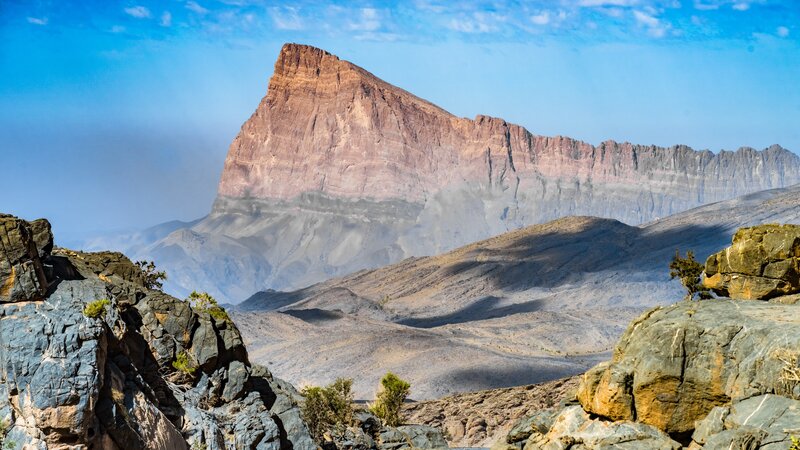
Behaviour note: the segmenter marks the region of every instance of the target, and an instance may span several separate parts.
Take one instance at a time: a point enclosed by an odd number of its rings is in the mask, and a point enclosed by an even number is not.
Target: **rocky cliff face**
[[[607,141],[596,146],[564,137],[544,137],[498,118],[479,116],[473,120],[460,118],[322,50],[288,43],[281,51],[266,95],[231,145],[219,186],[219,194],[210,215],[194,225],[169,232],[134,250],[140,256],[154,259],[173,276],[169,288],[182,295],[198,287],[234,303],[263,288],[297,288],[338,275],[392,263],[407,257],[434,254],[510,230],[570,215],[590,215],[639,224],[702,204],[800,182],[800,158],[777,145],[759,152],[749,148],[716,154],[680,146],[665,148]]]
[[[295,390],[274,377],[263,367],[251,364],[237,328],[229,319],[193,309],[186,303],[152,288],[145,274],[121,253],[82,253],[53,248],[53,240],[47,220],[29,222],[5,215],[0,216],[0,416],[0,444],[5,449],[92,448],[113,449],[281,449],[311,450],[316,448],[300,418]],[[89,305],[100,306],[93,314]]]

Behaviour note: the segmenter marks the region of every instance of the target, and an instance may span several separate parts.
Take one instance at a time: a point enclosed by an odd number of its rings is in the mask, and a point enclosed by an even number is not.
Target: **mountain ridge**
[[[800,182],[800,157],[776,145],[761,151],[743,147],[734,152],[695,151],[686,146],[657,147],[607,141],[596,146],[565,137],[538,136],[506,120],[478,115],[475,120],[459,117],[382,80],[362,68],[317,48],[288,43],[280,52],[266,95],[232,142],[220,180],[219,193],[208,216],[179,229],[129,239],[135,246],[116,246],[140,259],[152,259],[171,275],[165,287],[179,297],[197,289],[207,291],[225,303],[236,303],[263,289],[295,289],[364,269],[384,266],[411,256],[433,255],[504,232],[570,215],[612,218],[634,226],[703,204]]]

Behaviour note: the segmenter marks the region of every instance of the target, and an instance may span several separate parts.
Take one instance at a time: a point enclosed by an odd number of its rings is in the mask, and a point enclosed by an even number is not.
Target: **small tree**
[[[381,419],[388,426],[397,426],[401,424],[400,408],[410,392],[410,384],[397,376],[391,372],[387,372],[382,378],[380,382],[380,387],[374,404],[370,405],[370,411]]]
[[[682,258],[678,249],[676,253],[669,265],[670,273],[670,279],[678,278],[687,291],[686,300],[692,300],[697,293],[700,299],[706,299],[711,298],[710,290],[702,286],[701,281],[701,276],[704,269],[703,265],[695,260],[693,251],[687,251],[685,258]]]
[[[172,363],[173,368],[184,374],[189,376],[193,375],[197,368],[186,351],[182,351],[176,355],[176,359]]]
[[[305,398],[301,410],[304,421],[307,425],[312,436],[321,443],[326,432],[340,433],[353,422],[353,408],[352,379],[338,378],[333,382],[325,387],[305,387],[301,393]]]
[[[192,308],[198,312],[207,313],[218,320],[230,321],[230,317],[224,308],[218,305],[217,301],[209,294],[205,292],[201,292],[193,291],[186,300],[189,301]]]
[[[163,285],[163,281],[167,281],[167,276],[165,271],[157,271],[154,261],[148,261],[143,260],[135,262],[135,264],[141,271],[144,277],[144,286],[149,289],[162,289]]]

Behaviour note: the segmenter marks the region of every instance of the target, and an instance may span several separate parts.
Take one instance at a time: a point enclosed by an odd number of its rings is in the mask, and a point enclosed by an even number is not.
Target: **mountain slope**
[[[361,269],[383,266],[410,256],[431,255],[510,230],[570,215],[587,215],[611,218],[635,225],[699,205],[800,182],[800,158],[777,145],[760,152],[749,148],[715,154],[679,146],[665,148],[608,141],[596,146],[564,137],[540,137],[517,125],[493,117],[459,118],[322,50],[289,43],[281,51],[266,95],[230,146],[212,213],[198,222],[135,249],[139,256],[154,259],[173,276],[168,287],[180,295],[197,288],[208,291],[225,301],[236,302],[263,288],[296,288]]]
[[[452,392],[526,384],[578,373],[612,346],[628,322],[645,308],[668,303],[684,296],[678,281],[669,281],[667,265],[676,250],[694,249],[700,260],[730,244],[730,236],[740,227],[773,222],[800,223],[800,186],[766,191],[698,208],[635,228],[607,218],[570,217],[514,231],[433,257],[412,258],[393,265],[323,282],[295,292],[261,292],[239,305],[235,316],[255,360],[272,364],[277,374],[297,383],[307,382],[320,383],[338,376],[356,377],[356,392],[369,399],[373,382],[383,371],[392,370],[411,378],[417,398],[430,398]]]

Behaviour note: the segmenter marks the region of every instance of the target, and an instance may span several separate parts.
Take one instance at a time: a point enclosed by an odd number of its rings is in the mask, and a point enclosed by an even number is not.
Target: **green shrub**
[[[410,384],[389,371],[382,378],[380,382],[380,387],[375,402],[370,407],[370,411],[381,419],[385,425],[394,427],[401,424],[400,408],[410,392]]]
[[[323,436],[326,432],[340,433],[346,427],[353,423],[353,408],[352,379],[338,378],[333,382],[325,387],[305,387],[301,393],[305,398],[301,411],[304,420],[308,427],[311,434],[318,442],[322,442]]]
[[[701,300],[711,298],[710,290],[702,286],[701,281],[701,276],[705,267],[694,259],[694,254],[690,249],[686,254],[686,258],[681,257],[678,249],[676,253],[669,265],[670,273],[670,279],[678,278],[687,291],[686,300],[693,300],[697,294]]]
[[[153,261],[146,261],[142,260],[134,263],[141,271],[144,277],[144,286],[149,289],[163,289],[163,281],[167,281],[167,276],[165,271],[158,271]]]
[[[182,351],[176,355],[176,359],[172,363],[173,368],[185,374],[190,375],[194,374],[197,368],[193,361],[190,358],[186,351]]]
[[[800,450],[800,438],[794,437],[796,436],[792,436],[790,437],[791,441],[791,445],[789,449],[790,450]]]
[[[194,291],[189,295],[188,300],[195,311],[202,313],[207,313],[217,320],[226,321],[230,321],[230,317],[224,308],[218,305],[217,301],[212,296],[205,292],[200,293]]]
[[[95,319],[104,317],[110,302],[108,299],[100,299],[89,303],[85,307],[83,311],[83,315],[89,318]]]

